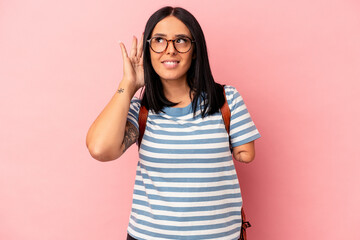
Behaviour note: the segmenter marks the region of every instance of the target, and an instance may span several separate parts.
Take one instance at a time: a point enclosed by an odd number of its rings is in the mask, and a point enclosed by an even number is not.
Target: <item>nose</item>
[[[173,55],[177,53],[177,51],[174,46],[174,41],[168,40],[168,45],[166,50],[166,54],[171,54]]]

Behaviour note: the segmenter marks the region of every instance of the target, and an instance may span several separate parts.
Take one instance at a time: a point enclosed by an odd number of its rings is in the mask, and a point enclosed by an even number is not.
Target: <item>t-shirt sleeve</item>
[[[230,123],[230,131],[231,143],[232,147],[234,147],[242,145],[252,141],[261,137],[261,136],[252,119],[248,111],[243,99],[235,87],[230,86],[226,86],[225,89],[227,99],[231,114]]]
[[[141,100],[136,97],[133,97],[130,103],[129,114],[128,112],[127,120],[133,124],[137,129],[138,130],[139,130],[138,121],[138,117],[141,104]]]

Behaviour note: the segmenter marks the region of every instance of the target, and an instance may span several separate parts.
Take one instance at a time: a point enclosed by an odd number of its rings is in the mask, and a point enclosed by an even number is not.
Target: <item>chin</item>
[[[167,81],[172,81],[177,80],[183,77],[179,76],[163,75],[159,77],[161,78],[160,79]]]

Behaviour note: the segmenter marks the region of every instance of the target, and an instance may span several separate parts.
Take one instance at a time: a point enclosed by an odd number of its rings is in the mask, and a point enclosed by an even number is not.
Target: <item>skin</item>
[[[124,44],[121,42],[119,43],[122,51],[123,63],[123,77],[117,89],[119,90],[114,94],[109,102],[101,112],[90,127],[86,139],[86,145],[92,157],[100,161],[105,162],[118,159],[130,145],[136,141],[138,132],[135,127],[127,122],[127,117],[131,100],[138,89],[144,85],[144,75],[142,49],[142,43],[138,47],[136,37],[134,37],[130,55],[127,54]]]
[[[130,54],[128,54],[123,43],[119,43],[122,52],[123,62],[123,77],[118,87],[118,91],[113,97],[91,126],[87,134],[86,143],[90,153],[94,158],[100,161],[110,161],[119,158],[137,139],[139,134],[135,126],[128,122],[126,118],[129,108],[130,101],[138,89],[144,86],[143,51],[142,40],[144,36],[142,35],[139,45],[137,39],[134,35]],[[190,66],[192,59],[197,58],[191,49],[188,53],[178,53],[171,43],[168,47],[162,54],[151,52],[151,61],[153,65],[160,77],[164,87],[164,94],[170,101],[179,103],[174,107],[183,107],[189,104],[192,100],[189,93],[189,88],[186,82],[186,73]],[[156,25],[152,34],[163,33],[167,39],[172,39],[179,34],[191,35],[186,26],[179,20],[172,16],[169,16],[161,21]],[[254,158],[255,154],[254,147],[254,141],[234,148],[233,153],[234,159],[243,162],[251,162]],[[165,69],[161,63],[162,59],[176,59],[180,61],[179,67],[173,69]]]
[[[180,103],[175,107],[183,107],[188,105],[192,100],[189,95],[190,89],[186,81],[186,74],[191,65],[192,60],[195,58],[194,51],[194,47],[192,46],[191,50],[186,53],[178,53],[170,41],[167,48],[163,53],[157,53],[151,50],[150,51],[151,62],[155,71],[159,76],[162,82],[165,97],[172,102]],[[175,39],[177,35],[181,34],[193,38],[188,28],[180,20],[173,16],[169,16],[158,22],[154,28],[151,37],[162,35],[167,39]],[[173,60],[180,61],[178,66],[173,69],[167,69],[162,62],[165,60]]]
[[[233,156],[235,160],[246,163],[249,163],[254,160],[255,156],[255,146],[254,141],[252,141],[250,142],[233,148]]]
[[[186,74],[191,64],[192,59],[196,57],[193,52],[194,48],[192,48],[188,53],[178,53],[172,44],[169,43],[167,49],[162,53],[157,53],[150,51],[152,65],[157,74],[159,75],[164,87],[164,95],[171,101],[176,102],[180,102],[177,107],[187,106],[191,101],[188,93],[190,89],[186,81]],[[174,39],[176,34],[183,34],[188,36],[193,39],[189,29],[180,20],[173,16],[170,16],[165,18],[156,25],[151,36],[164,35],[168,39]],[[235,160],[247,163],[251,162],[255,156],[255,152],[254,141],[233,148],[233,155]],[[161,62],[167,59],[174,59],[180,61],[179,65],[173,69],[166,69]]]

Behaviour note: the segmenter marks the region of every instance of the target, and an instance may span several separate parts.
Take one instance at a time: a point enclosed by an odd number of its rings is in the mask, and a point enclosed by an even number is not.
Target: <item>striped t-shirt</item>
[[[229,146],[228,135],[220,112],[202,119],[199,107],[194,119],[191,102],[188,106],[182,108],[164,107],[164,113],[155,114],[149,111],[146,127],[139,152],[139,159],[137,167],[131,214],[129,219],[128,232],[132,237],[139,240],[182,239],[192,240],[209,239],[238,239],[240,235],[242,199],[238,180]],[[253,122],[241,96],[233,86],[225,86],[226,95],[231,114],[230,127],[231,145],[235,147],[252,141],[260,137],[259,132]],[[131,102],[128,119],[132,124],[138,128],[138,115],[140,107],[140,100],[134,97]]]

